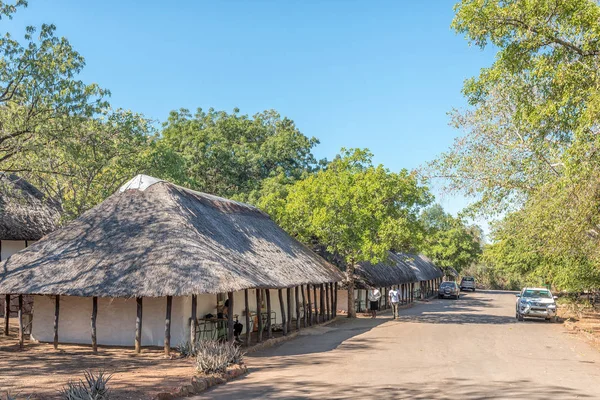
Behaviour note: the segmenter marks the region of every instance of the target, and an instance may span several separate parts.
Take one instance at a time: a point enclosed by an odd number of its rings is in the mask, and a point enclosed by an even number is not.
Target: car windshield
[[[464,281],[474,281],[474,278],[472,277],[465,277],[461,279]]]
[[[440,286],[440,288],[450,287],[454,286],[454,282],[443,282]]]
[[[523,292],[522,298],[523,297],[527,297],[546,298],[552,298],[551,293],[547,290],[538,290],[528,289]]]

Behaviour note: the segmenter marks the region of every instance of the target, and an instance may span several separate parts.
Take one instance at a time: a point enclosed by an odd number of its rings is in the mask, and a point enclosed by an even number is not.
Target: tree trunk
[[[54,334],[53,343],[54,349],[58,349],[58,334],[59,322],[60,296],[56,294],[55,299],[55,307],[54,324],[53,329],[54,327]]]
[[[142,332],[143,302],[143,297],[136,297],[137,309],[136,323],[135,346],[135,353],[141,353]]]
[[[262,341],[263,327],[262,314],[261,309],[262,311],[261,303],[262,305],[262,294],[261,289],[256,288],[256,292],[257,314],[257,343],[261,343]]]
[[[94,354],[98,353],[97,352],[97,332],[96,325],[98,305],[98,298],[94,296],[92,299],[92,304],[91,327],[91,331],[92,349]]]
[[[228,292],[229,307],[228,308],[228,341],[233,344],[234,338],[234,323],[233,319],[234,309],[234,297],[233,292]]]
[[[270,289],[266,289],[265,293],[266,295],[267,316],[267,335],[270,340],[273,336],[272,329],[272,324],[271,317],[272,313],[271,300]]]
[[[23,315],[23,296],[19,294],[18,299],[18,318],[19,334],[18,338],[19,344],[19,346],[22,350],[24,343],[24,336]]]
[[[288,333],[292,331],[291,319],[292,321],[292,292],[291,288],[287,288],[287,293],[286,291],[287,299],[287,327]]]
[[[283,297],[283,289],[278,289],[278,294],[280,305],[281,311],[282,331],[284,336],[288,335],[287,334],[287,326],[285,309],[285,305]]]
[[[294,289],[295,306],[296,310],[296,330],[300,331],[300,311],[299,292],[299,288],[297,285]]]
[[[197,322],[197,295],[192,295],[191,313],[190,324],[190,342],[193,346],[196,342],[196,338],[197,336],[196,330]]]
[[[245,289],[244,292],[245,305],[246,323],[246,336],[245,341],[246,347],[249,347],[250,343],[251,332],[250,327],[251,316],[250,315],[249,300],[249,296],[248,289]]]
[[[331,319],[331,309],[330,305],[331,303],[330,294],[330,290],[329,283],[325,283],[325,292],[326,312],[326,319],[329,320]]]
[[[356,318],[355,300],[354,291],[355,284],[354,277],[355,266],[353,262],[348,264],[346,271],[346,276],[348,284],[348,313],[347,318]]]
[[[317,304],[317,286],[315,285],[313,285],[314,299],[313,303],[314,303],[315,324],[319,324],[319,310]]]
[[[335,283],[330,283],[331,287],[331,297],[333,306],[331,312],[332,310],[332,314],[333,318],[337,317],[337,282],[333,282]]]
[[[10,294],[6,294],[5,297],[4,319],[4,333],[5,337],[10,335],[9,329],[10,313],[10,306],[11,298]]]
[[[170,356],[170,351],[171,329],[171,322],[172,300],[172,296],[167,296],[166,301],[166,305],[165,328],[164,352],[166,356]]]
[[[325,308],[325,294],[324,285],[322,284],[320,284],[320,295],[319,293],[320,301],[320,313],[321,321],[324,322],[326,321]]]
[[[307,298],[308,306],[308,310],[305,310],[305,312],[308,312],[308,322],[309,326],[312,326],[313,324],[313,314],[312,309],[311,292],[310,285],[308,284],[306,285],[307,293]]]

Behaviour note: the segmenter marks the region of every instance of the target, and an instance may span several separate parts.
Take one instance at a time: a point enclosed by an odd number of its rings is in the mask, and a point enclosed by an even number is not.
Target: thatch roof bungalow
[[[219,315],[226,299],[231,311],[226,325],[229,339],[233,339],[233,315],[246,316],[246,330],[250,329],[252,313],[266,313],[269,318],[256,318],[257,325],[281,323],[284,328],[291,328],[292,306],[296,307],[297,327],[300,323],[300,307],[305,309],[305,289],[311,286],[323,292],[342,278],[337,269],[287,234],[264,213],[250,205],[194,191],[146,175],[138,175],[103,202],[66,226],[57,230],[0,265],[0,293],[35,294],[35,307],[32,336],[39,340],[58,342],[58,333],[52,326],[58,324],[59,303],[61,323],[67,328],[61,332],[60,340],[66,342],[95,344],[129,345],[135,341],[137,351],[144,344],[164,346],[167,352],[171,342],[179,343],[189,338],[196,341],[199,331],[218,330],[219,322],[210,317]],[[281,289],[287,289],[286,311]],[[95,324],[90,336],[89,325],[90,314]],[[273,304],[278,303],[275,294],[279,295],[281,314]],[[197,317],[209,315],[206,322]],[[142,303],[145,317],[142,326]],[[297,293],[302,288],[302,300]],[[204,322],[215,325],[210,329]]]
[[[60,218],[60,207],[58,203],[49,198],[24,179],[16,175],[0,172],[0,262],[7,259],[14,254],[56,229]],[[17,313],[17,301],[9,295],[0,297],[0,314],[4,319],[3,328],[4,334],[8,334],[9,318]],[[31,298],[19,299],[21,305],[20,309],[29,312],[31,308]]]
[[[356,290],[355,295],[357,312],[367,308],[367,290],[378,287],[383,293],[382,304],[387,307],[387,291],[393,287],[400,290],[402,303],[413,302],[415,297],[423,297],[431,294],[441,280],[443,273],[432,261],[422,254],[399,253],[389,252],[389,256],[387,261],[375,264],[365,262],[358,265],[355,271]],[[347,303],[345,293],[340,292],[340,304],[343,308]],[[347,311],[344,307],[342,310]]]

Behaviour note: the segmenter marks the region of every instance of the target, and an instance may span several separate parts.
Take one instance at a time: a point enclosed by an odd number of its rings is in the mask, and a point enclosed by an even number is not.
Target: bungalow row
[[[285,333],[335,317],[337,310],[347,310],[347,290],[338,290],[338,284],[343,278],[338,269],[287,234],[264,213],[250,205],[194,191],[146,175],[138,175],[103,202],[66,226],[55,230],[60,215],[59,206],[44,199],[43,195],[27,182],[12,175],[2,175],[5,186],[0,193],[0,230],[2,262],[0,266],[0,293],[6,294],[7,304],[23,313],[23,303],[30,299],[35,309],[30,338],[43,342],[91,344],[95,352],[98,345],[134,346],[139,353],[142,346],[162,346],[168,354],[172,345],[207,338],[234,338],[238,320],[245,326],[245,340],[248,345],[253,334],[258,342],[279,330]],[[358,311],[366,304],[366,289],[377,287],[386,292],[389,287],[401,287],[403,302],[432,290],[439,281],[442,272],[422,255],[390,253],[389,262],[373,265],[365,262],[356,269]],[[23,325],[29,325],[20,314],[20,342],[23,343]],[[4,319],[7,327],[11,312]]]
[[[378,288],[382,294],[380,308],[389,308],[387,292],[392,288],[399,290],[401,304],[407,304],[413,302],[415,298],[425,298],[434,294],[442,280],[443,273],[433,262],[424,255],[416,254],[390,252],[387,261],[378,264],[366,263],[359,264],[355,270],[355,308],[358,313],[368,308],[368,290]],[[341,290],[338,294],[339,303],[338,307],[342,311],[348,311],[347,291]]]

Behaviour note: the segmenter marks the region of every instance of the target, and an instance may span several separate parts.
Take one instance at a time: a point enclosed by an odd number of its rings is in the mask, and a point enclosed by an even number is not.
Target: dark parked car
[[[460,289],[457,283],[452,281],[442,282],[439,287],[438,294],[438,298],[450,298],[459,299],[460,295]]]

